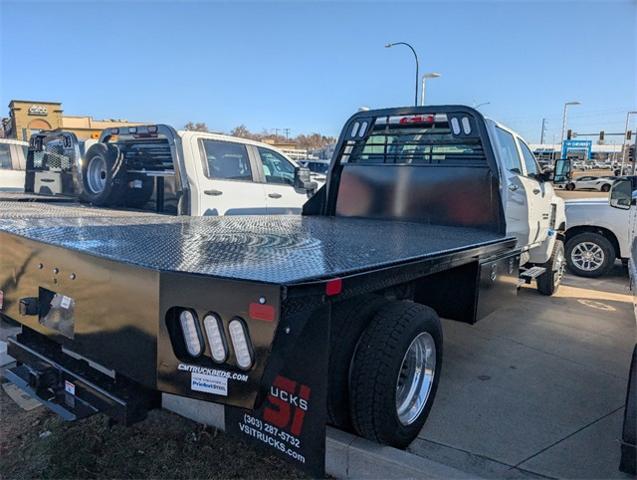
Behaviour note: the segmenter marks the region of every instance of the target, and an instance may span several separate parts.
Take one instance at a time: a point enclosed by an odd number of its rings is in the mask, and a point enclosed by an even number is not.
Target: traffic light
[[[570,129],[568,129],[567,132],[567,140],[571,140],[573,136],[572,134],[573,134],[572,130]]]
[[[599,141],[602,142],[604,141],[604,137],[605,133],[602,129],[602,131],[600,131],[599,137]]]
[[[629,141],[631,140],[632,136],[632,131],[630,130],[629,129],[626,133],[626,140]]]

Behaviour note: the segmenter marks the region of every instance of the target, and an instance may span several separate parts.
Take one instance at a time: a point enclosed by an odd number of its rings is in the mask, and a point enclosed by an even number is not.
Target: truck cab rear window
[[[342,159],[350,163],[395,164],[452,164],[456,163],[461,165],[474,164],[483,165],[487,163],[479,137],[460,137],[453,134],[447,122],[436,122],[435,124],[417,125],[390,125],[386,124],[374,125],[368,136],[359,140],[349,141],[345,152],[351,151],[350,155]]]
[[[247,150],[245,145],[229,142],[224,142],[212,140],[203,140],[203,145],[206,157],[207,169],[207,178],[217,179],[252,181],[252,173]]]

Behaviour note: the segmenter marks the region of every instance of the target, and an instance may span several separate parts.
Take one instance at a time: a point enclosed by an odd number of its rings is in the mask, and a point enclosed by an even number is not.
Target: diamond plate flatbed
[[[423,259],[489,247],[493,250],[511,248],[513,240],[487,231],[469,228],[431,225],[409,222],[335,217],[301,216],[181,217],[62,204],[58,205],[20,202],[0,202],[0,230],[14,235],[108,259],[157,270],[190,273],[241,280],[289,285],[334,277],[339,277]]]

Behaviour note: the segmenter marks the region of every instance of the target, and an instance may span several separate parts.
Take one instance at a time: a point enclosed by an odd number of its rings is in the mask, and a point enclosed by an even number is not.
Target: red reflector
[[[249,315],[252,319],[266,321],[270,322],[275,320],[275,308],[270,305],[254,303],[250,303],[249,308]]]
[[[340,294],[342,291],[342,279],[338,278],[336,278],[331,280],[326,283],[325,292],[327,296],[332,296]]]
[[[434,122],[434,118],[433,114],[428,116],[420,116],[406,117],[402,117],[399,122],[401,124],[411,124],[428,123],[432,123]]]

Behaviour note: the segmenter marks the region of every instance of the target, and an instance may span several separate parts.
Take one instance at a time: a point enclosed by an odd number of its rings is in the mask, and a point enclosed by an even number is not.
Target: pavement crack
[[[560,443],[568,439],[587,428],[610,416],[624,408],[624,405],[621,406],[614,409],[610,412],[596,419],[581,427],[573,432],[558,440],[530,456],[517,463],[513,468],[520,469],[520,465],[524,464],[526,462],[548,450]]]

